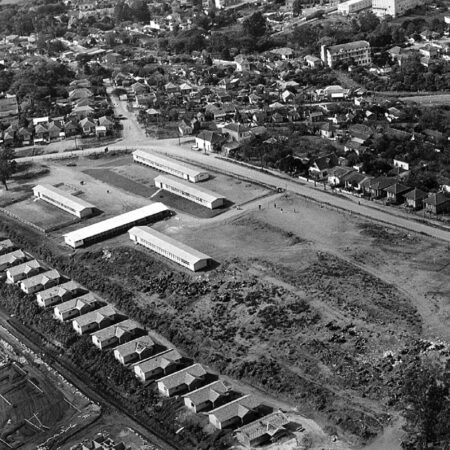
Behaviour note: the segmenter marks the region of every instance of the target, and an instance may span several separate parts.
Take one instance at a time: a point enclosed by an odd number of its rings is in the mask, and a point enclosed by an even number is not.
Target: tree
[[[16,170],[15,154],[13,149],[7,148],[0,151],[0,180],[4,186],[6,191],[8,189],[7,182]]]
[[[303,3],[302,0],[294,0],[292,8],[293,8],[293,14],[294,16],[298,16],[301,14],[302,10]]]
[[[405,374],[402,392],[402,400],[404,412],[407,422],[407,430],[413,449],[424,449],[429,448],[428,444],[438,441],[449,443],[450,433],[450,410],[449,406],[450,378],[449,365],[444,367],[430,360],[419,361]]]
[[[262,36],[266,33],[267,29],[267,24],[266,19],[260,11],[257,11],[243,21],[243,29],[244,33],[250,37],[257,38]]]

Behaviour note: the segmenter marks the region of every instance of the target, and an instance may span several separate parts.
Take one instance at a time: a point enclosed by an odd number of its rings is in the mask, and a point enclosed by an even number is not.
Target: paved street
[[[379,222],[400,227],[411,232],[421,233],[450,243],[450,230],[446,230],[411,220],[399,211],[376,205],[371,201],[331,193],[329,190],[325,191],[321,188],[294,180],[286,175],[273,171],[260,171],[219,158],[214,155],[192,150],[186,141],[192,141],[192,137],[180,140],[182,145],[178,145],[178,139],[159,140],[146,137],[144,131],[137,122],[133,114],[126,109],[126,102],[115,102],[116,113],[126,118],[123,122],[124,126],[122,141],[116,144],[107,146],[111,150],[123,150],[141,148],[151,150],[172,157],[191,162],[213,170],[245,178],[252,181],[275,187],[280,187],[289,191],[314,200],[325,206],[338,208],[353,214],[357,214]],[[94,148],[70,152],[21,158],[20,161],[37,161],[86,155],[101,152],[104,148]]]

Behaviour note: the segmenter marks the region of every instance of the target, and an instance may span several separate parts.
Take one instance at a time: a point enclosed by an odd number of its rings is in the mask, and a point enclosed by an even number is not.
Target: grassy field
[[[439,95],[413,96],[409,97],[401,97],[400,100],[407,102],[413,102],[423,107],[443,106],[450,105],[450,94],[441,94]]]
[[[143,185],[113,171],[108,169],[103,169],[100,168],[96,169],[87,169],[83,172],[103,182],[136,195],[144,197],[149,197],[156,192],[156,188]]]

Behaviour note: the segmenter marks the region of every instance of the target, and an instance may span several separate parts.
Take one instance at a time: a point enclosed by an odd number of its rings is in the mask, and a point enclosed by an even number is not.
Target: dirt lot
[[[85,170],[84,167],[89,167],[89,170],[105,169],[138,184],[151,191],[150,195],[156,191],[153,179],[162,173],[159,171],[133,163],[131,155],[124,157],[116,157],[109,160],[102,159],[97,161],[85,160],[80,160],[78,164],[79,170]],[[224,196],[233,203],[240,204],[245,203],[259,197],[266,195],[269,191],[266,189],[251,183],[245,182],[229,176],[217,173],[211,173],[211,179],[202,182],[200,186]],[[133,188],[123,185],[124,189],[133,192]],[[144,195],[136,192],[137,195]],[[113,179],[112,184],[115,184]]]
[[[56,227],[59,228],[69,225],[77,221],[76,217],[44,201],[35,199],[33,197],[10,205],[5,208],[7,211],[23,219],[28,221],[45,230]]]
[[[131,428],[127,427],[121,423],[122,417],[112,413],[102,415],[95,423],[70,438],[65,444],[61,446],[61,450],[68,450],[74,445],[94,438],[99,435],[111,438],[117,444],[123,442],[126,446],[132,450],[159,450],[155,446],[149,443],[145,440]]]
[[[356,447],[366,440],[374,440],[369,448],[399,448],[401,433],[395,399],[402,382],[404,371],[421,350],[418,341],[450,341],[450,265],[449,248],[438,241],[371,223],[358,217],[328,209],[291,195],[278,195],[244,205],[243,211],[232,210],[206,221],[182,214],[157,224],[156,228],[212,256],[220,265],[212,271],[192,276],[165,263],[148,252],[135,251],[123,236],[77,254],[79,264],[121,285],[134,296],[140,317],[146,317],[148,321],[145,325],[161,334],[189,355],[220,373],[265,392],[318,422],[330,434],[339,434]],[[56,183],[74,175],[74,186],[81,178],[88,183],[82,189],[88,200],[97,195],[99,204],[110,211],[121,206],[105,194],[105,185],[80,172],[82,165],[71,168],[56,165],[51,174]],[[129,199],[135,203],[146,200],[111,187],[121,200]],[[114,170],[114,161],[101,160],[100,164]],[[104,247],[112,252],[107,262],[104,257]]]

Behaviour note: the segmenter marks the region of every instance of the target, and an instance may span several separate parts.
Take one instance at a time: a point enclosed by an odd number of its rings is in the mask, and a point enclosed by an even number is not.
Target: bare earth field
[[[10,205],[4,208],[11,213],[44,229],[48,229],[56,227],[61,227],[69,225],[77,220],[76,217],[42,200],[37,200],[33,197]]]
[[[312,448],[362,448],[362,442],[369,442],[367,449],[400,449],[402,421],[397,411],[397,398],[405,370],[414,365],[415,358],[440,349],[432,343],[450,341],[450,257],[447,246],[436,240],[372,223],[364,219],[323,207],[290,194],[265,197],[267,189],[215,174],[209,186],[213,190],[228,189],[230,201],[246,203],[241,210],[231,209],[216,217],[201,219],[178,211],[174,218],[154,224],[155,228],[211,256],[220,265],[209,272],[192,275],[131,244],[125,235],[73,253],[70,267],[83,267],[123,287],[134,301],[133,308],[136,318],[191,357],[238,384],[241,389],[255,390],[268,401],[312,419],[326,431],[328,437],[312,429]],[[55,164],[41,182],[72,184],[80,188],[83,196],[104,211],[103,218],[149,203],[147,199],[97,180],[82,172],[86,168],[103,168],[119,174],[144,186],[149,185],[141,167],[127,164],[127,157],[114,160],[80,161],[75,168]],[[181,410],[176,422],[181,428],[189,420]],[[339,435],[343,441],[331,442],[330,435]],[[119,300],[118,307],[129,308]]]

